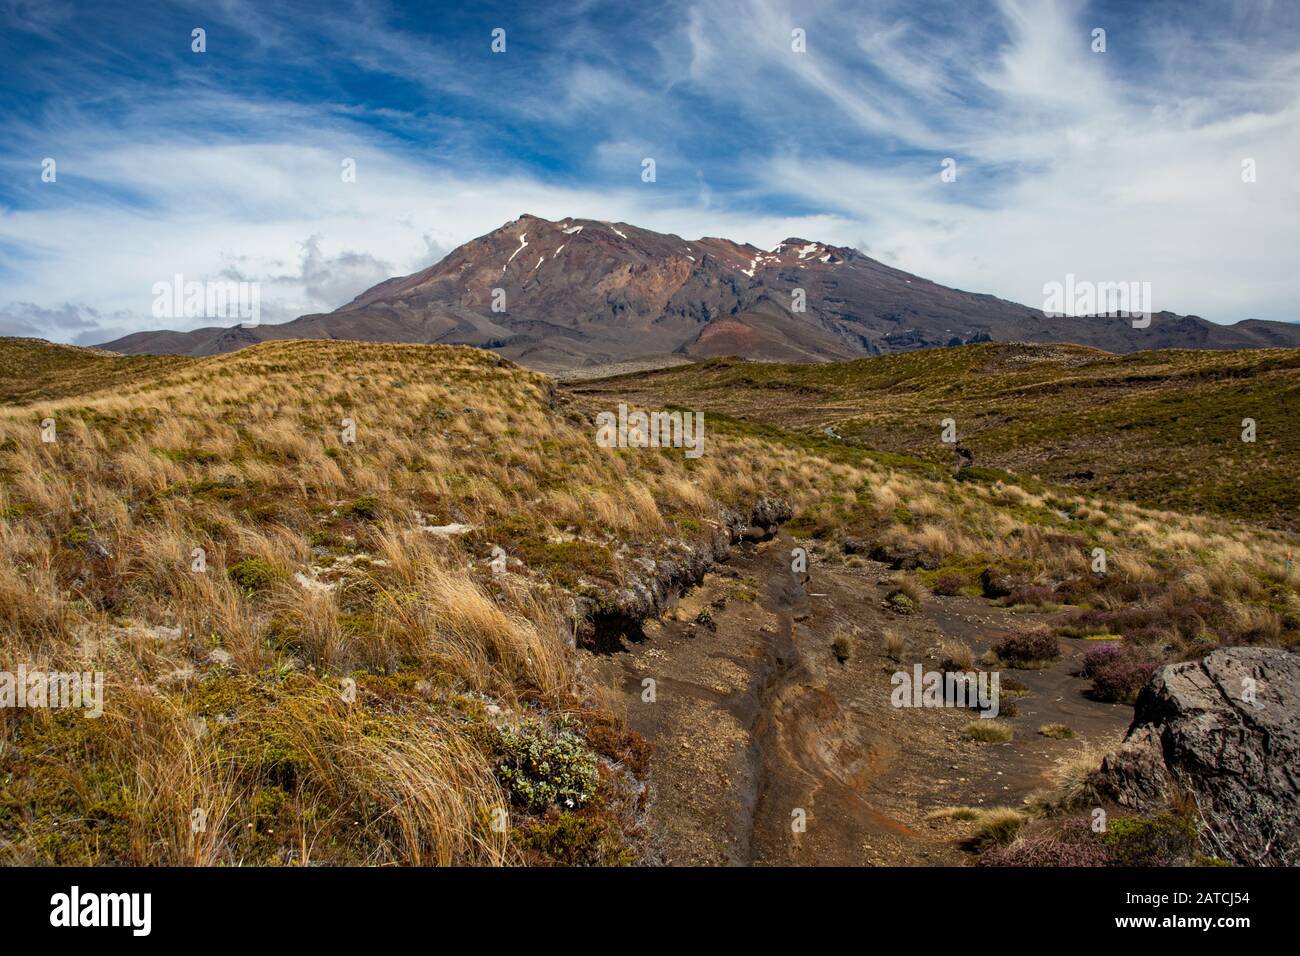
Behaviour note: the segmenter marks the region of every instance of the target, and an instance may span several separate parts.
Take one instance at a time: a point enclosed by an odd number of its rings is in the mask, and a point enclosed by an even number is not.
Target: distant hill
[[[131,356],[111,355],[99,350],[52,343],[41,339],[0,337],[0,404],[19,403],[91,393],[117,387],[139,388],[167,372],[187,366],[193,360],[178,356]]]
[[[1117,352],[1170,348],[1215,349],[1300,346],[1300,325],[1249,320],[1225,327],[1197,317],[1158,313],[1145,330],[1120,317],[1048,318],[1040,310],[987,295],[956,290],[885,265],[852,249],[791,237],[769,251],[719,238],[688,240],[624,224],[581,219],[548,220],[526,215],[462,246],[420,273],[386,280],[332,313],[307,315],[281,325],[135,333],[99,347],[124,354],[216,354],[276,339],[337,339],[416,343],[467,344],[489,349],[534,368],[553,371],[675,354],[692,358],[732,355],[783,362],[819,362],[986,341],[1021,341],[1082,344]],[[796,290],[803,290],[804,310],[798,310]]]
[[[1300,349],[1221,351],[1171,350],[1114,355],[1085,347],[988,343],[921,354],[915,353],[816,366],[747,362],[729,359],[569,386],[576,392],[626,397],[724,413],[748,421],[808,432],[830,442],[827,427],[847,443],[904,454],[947,466],[966,464],[965,475],[977,476],[1003,469],[1161,508],[1221,514],[1276,528],[1300,529],[1300,433],[1294,423],[1300,408]],[[953,417],[962,454],[940,441],[941,420]],[[1242,442],[1242,420],[1256,420],[1256,442]]]

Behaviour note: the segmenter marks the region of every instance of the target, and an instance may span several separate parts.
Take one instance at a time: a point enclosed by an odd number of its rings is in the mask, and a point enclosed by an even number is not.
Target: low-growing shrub
[[[960,594],[965,584],[961,577],[948,574],[940,574],[934,581],[930,589],[935,595],[946,596],[955,596]]]
[[[1144,685],[1150,680],[1156,666],[1148,657],[1127,642],[1118,642],[1102,646],[1088,652],[1084,657],[1082,675],[1092,679],[1091,694],[1097,700],[1133,704]]]
[[[1024,668],[1040,667],[1061,657],[1061,648],[1055,636],[1048,631],[1035,631],[1027,633],[1011,635],[995,645],[992,649],[999,659],[1010,666]]]
[[[1057,603],[1057,595],[1052,588],[1041,585],[1028,585],[1014,588],[1002,603],[1008,606],[1050,606]]]
[[[1164,813],[1152,818],[1113,818],[1109,820],[1103,841],[1113,864],[1120,866],[1174,866],[1184,864],[1196,856],[1199,836],[1197,823],[1192,816],[1172,813]]]
[[[379,515],[378,499],[373,495],[368,495],[357,498],[345,509],[346,516],[363,521],[371,521],[377,519]]]
[[[250,558],[235,563],[228,567],[227,574],[234,583],[245,592],[252,593],[263,589],[277,579],[285,576],[284,570],[261,558]]]
[[[992,847],[980,857],[979,864],[987,866],[1040,867],[1099,867],[1108,865],[1110,861],[1107,851],[1100,841],[1086,842],[1067,842],[1052,834],[1033,834],[1020,837],[1008,845]]]
[[[554,818],[545,820],[526,830],[519,838],[520,844],[527,849],[539,852],[545,860],[569,866],[628,866],[634,861],[634,855],[631,849],[625,846],[617,827],[610,821],[599,817],[588,817],[565,811]]]
[[[1038,730],[1039,734],[1052,739],[1073,739],[1075,735],[1074,731],[1066,725],[1058,723],[1041,725]]]
[[[493,748],[497,754],[496,774],[513,801],[534,812],[556,805],[574,809],[583,806],[595,793],[599,780],[596,758],[577,734],[568,730],[551,730],[537,720],[526,720],[517,725],[493,727],[491,732]]]
[[[899,614],[911,614],[916,613],[920,609],[918,604],[907,595],[900,591],[896,591],[889,594],[886,599],[889,608]]]

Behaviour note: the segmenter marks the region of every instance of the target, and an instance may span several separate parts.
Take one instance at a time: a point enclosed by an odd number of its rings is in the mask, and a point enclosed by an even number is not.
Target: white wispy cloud
[[[1288,12],[1191,7],[1181,16],[1152,6],[1126,20],[1103,22],[1086,4],[1008,0],[974,12],[969,4],[884,3],[846,13],[842,4],[715,0],[658,6],[618,34],[589,7],[549,20],[540,15],[509,22],[511,54],[491,58],[486,25],[458,54],[396,25],[393,11],[369,6],[325,10],[309,24],[230,0],[192,11],[239,24],[255,53],[320,77],[317,95],[273,96],[254,84],[236,89],[215,70],[196,70],[177,80],[185,95],[125,78],[110,90],[94,86],[95,71],[122,67],[109,43],[92,44],[82,68],[33,65],[40,82],[86,89],[5,121],[0,166],[17,201],[0,210],[0,331],[91,342],[159,324],[150,315],[153,284],[179,273],[198,279],[236,276],[261,282],[264,322],[335,308],[387,275],[416,272],[455,246],[523,213],[626,221],[685,236],[722,235],[768,247],[791,234],[852,246],[900,267],[959,287],[1040,305],[1042,284],[1064,276],[1152,281],[1157,306],[1228,322],[1252,316],[1295,320],[1300,282],[1291,263],[1300,241],[1300,187],[1289,172],[1300,147],[1300,56],[1292,43],[1300,25]],[[320,42],[352,68],[418,89],[429,105],[351,98],[335,87]],[[55,41],[68,19],[55,10],[30,20],[31,33]],[[57,158],[59,182],[41,183],[39,161]],[[1108,52],[1090,52],[1089,32],[1106,27]],[[656,158],[658,183],[639,182],[644,156]],[[957,182],[940,182],[940,160],[958,161]],[[807,30],[807,53],[790,50],[792,28]],[[1253,158],[1259,181],[1242,183],[1241,163]],[[339,176],[344,158],[357,161],[356,183]],[[231,46],[235,36],[215,30],[211,41]]]

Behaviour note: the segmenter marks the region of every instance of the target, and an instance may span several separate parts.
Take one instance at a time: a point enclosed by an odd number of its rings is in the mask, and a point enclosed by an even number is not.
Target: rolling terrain
[[[812,366],[721,359],[575,386],[581,392],[698,408],[879,451],[905,454],[945,468],[961,467],[965,477],[996,477],[1000,471],[1177,511],[1226,515],[1271,527],[1300,529],[1300,432],[1292,423],[1300,410],[1300,350],[1171,350],[1114,355],[1085,347],[987,343],[958,348]],[[942,420],[955,420],[956,445],[941,442]],[[1242,442],[1243,419],[1256,421],[1255,442]]]
[[[0,657],[8,667],[104,674],[103,717],[50,708],[0,709],[0,861],[43,864],[308,865],[771,863],[966,863],[995,850],[1014,863],[1018,832],[1078,803],[1036,795],[1093,768],[1127,723],[1133,697],[1157,664],[1239,644],[1294,647],[1300,639],[1300,593],[1282,566],[1296,536],[1224,518],[1149,508],[1082,490],[973,473],[832,438],[793,418],[770,425],[708,411],[704,455],[689,460],[680,448],[600,447],[596,417],[667,375],[729,374],[734,362],[569,387],[477,348],[328,341],[269,342],[219,356],[142,360],[13,339],[3,344],[0,419]],[[962,708],[901,710],[890,705],[890,673],[915,667],[1002,671],[1007,695],[997,719],[981,721]],[[1165,859],[1125,840],[1141,820],[1087,847],[1091,864]],[[823,394],[782,386],[745,392],[735,383],[727,392],[780,395],[786,417]],[[989,345],[932,354],[975,360]],[[1096,547],[1109,555],[1104,574],[1090,568]],[[1178,860],[1209,851],[1184,839]],[[793,549],[807,550],[807,571],[791,567]],[[36,392],[26,369],[49,370]]]
[[[1249,320],[1227,326],[1165,312],[1154,315],[1148,328],[1134,329],[1129,319],[1105,316],[1049,318],[1040,310],[987,295],[955,290],[876,261],[853,249],[790,236],[769,251],[718,237],[688,240],[626,224],[582,219],[547,220],[527,214],[463,245],[423,271],[382,282],[333,312],[303,316],[285,324],[136,333],[99,346],[117,353],[211,355],[279,339],[338,339],[415,343],[467,344],[490,349],[521,364],[549,372],[666,356],[698,358],[735,355],[758,360],[814,363],[984,341],[1076,343],[1116,352],[1170,348],[1229,349],[1300,346],[1300,325]]]

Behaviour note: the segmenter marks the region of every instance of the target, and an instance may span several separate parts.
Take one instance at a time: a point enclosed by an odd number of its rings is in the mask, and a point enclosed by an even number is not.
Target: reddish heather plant
[[[1156,666],[1128,642],[1114,642],[1089,652],[1084,656],[1083,675],[1092,678],[1091,694],[1094,698],[1110,702],[1133,703],[1141,689],[1150,679]]]
[[[1012,635],[995,645],[993,649],[1000,660],[1012,666],[1026,666],[1041,662],[1056,660],[1061,656],[1060,646],[1055,636],[1046,631],[1036,631],[1029,633]]]
[[[983,854],[978,861],[980,865],[991,866],[1034,867],[1099,867],[1108,865],[1110,861],[1106,848],[1097,842],[1065,842],[1051,834],[1024,836],[1007,846],[997,847]]]

